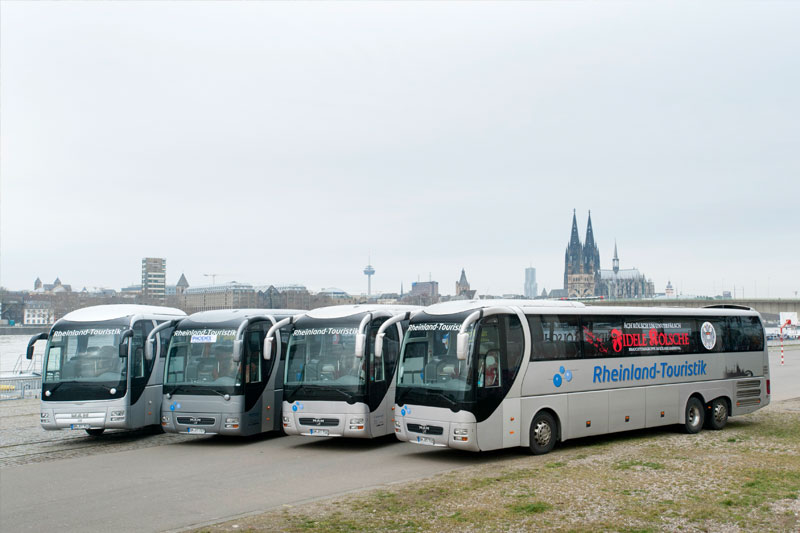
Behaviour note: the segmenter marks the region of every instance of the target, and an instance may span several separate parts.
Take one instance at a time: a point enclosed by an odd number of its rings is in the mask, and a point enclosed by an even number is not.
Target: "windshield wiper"
[[[57,383],[52,387],[45,392],[50,392],[51,394],[56,390],[64,383],[66,383],[63,381],[61,381]],[[47,386],[47,383],[45,383],[45,386]]]
[[[447,395],[440,391],[432,390],[427,390],[425,395],[432,395],[430,394],[436,395],[444,399],[453,407],[458,407],[458,402],[457,402],[452,399]]]
[[[191,392],[190,388],[184,385],[176,385],[172,390],[168,391],[166,391],[166,393],[171,394],[175,394],[182,390],[187,392]]]
[[[310,384],[302,384],[292,389],[291,393],[292,397],[304,389],[308,392],[319,391],[332,391],[337,392],[345,396],[349,400],[354,400],[354,395],[335,387],[325,386],[321,386]]]

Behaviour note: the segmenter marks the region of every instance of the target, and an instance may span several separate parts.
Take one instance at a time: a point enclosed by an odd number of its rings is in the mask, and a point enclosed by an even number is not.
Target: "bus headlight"
[[[125,411],[123,410],[113,410],[115,411],[111,411],[111,416],[114,417],[124,417],[125,415]]]
[[[239,417],[227,417],[225,420],[225,428],[228,429],[238,429],[239,427]]]
[[[457,435],[468,435],[469,431],[467,428],[455,428],[454,430],[454,434]]]
[[[49,422],[50,418],[50,416],[49,412],[45,412],[43,410],[40,414],[40,421],[43,422]]]
[[[287,416],[283,416],[282,418],[282,422],[285,424],[289,424],[290,422],[290,418]]]
[[[364,419],[363,417],[361,418],[351,418],[349,422],[351,424],[357,425],[362,424],[364,423]]]
[[[169,422],[169,416],[167,415],[162,415],[161,420],[161,422],[162,426],[166,426]]]
[[[125,414],[126,414],[125,410],[114,410],[110,412],[110,421],[113,422],[120,422],[125,420]]]

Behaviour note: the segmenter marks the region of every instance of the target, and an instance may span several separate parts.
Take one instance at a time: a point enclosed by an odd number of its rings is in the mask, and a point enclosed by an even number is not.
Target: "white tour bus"
[[[55,323],[49,332],[32,337],[28,345],[27,358],[32,358],[34,344],[39,340],[48,340],[43,362],[41,424],[45,430],[71,429],[84,430],[92,436],[101,435],[105,429],[135,429],[158,424],[162,391],[163,366],[161,362],[145,355],[145,340],[158,324],[187,316],[184,312],[174,308],[140,305],[101,305],[77,310],[69,313]]]
[[[323,307],[280,323],[273,330],[289,325],[293,327],[288,347],[284,384],[284,398],[282,412],[284,432],[293,435],[375,438],[393,433],[391,422],[394,400],[394,379],[404,327],[412,313],[421,308],[412,306],[363,304]],[[374,349],[376,336],[383,325],[384,329],[382,352],[377,354]],[[271,342],[271,331],[266,342]]]
[[[534,454],[547,453],[559,441],[592,435],[679,423],[691,434],[706,428],[721,429],[729,416],[747,414],[770,403],[769,361],[760,314],[748,308],[726,305],[698,309],[585,306],[581,303],[513,300],[476,300],[443,303],[428,307],[412,317],[404,338],[395,399],[395,431],[399,440],[476,451],[518,446],[529,447]]]
[[[276,309],[230,309],[198,312],[172,324],[163,324],[164,332],[154,331],[148,341],[148,349],[157,345],[157,335],[169,335],[168,349],[163,350],[166,357],[161,421],[164,430],[171,433],[214,434],[246,436],[281,429],[280,410],[282,398],[283,357],[264,357],[262,349],[267,331],[277,322],[302,312],[298,310]],[[280,343],[276,343],[273,348],[277,351]],[[283,337],[284,351],[286,341]]]

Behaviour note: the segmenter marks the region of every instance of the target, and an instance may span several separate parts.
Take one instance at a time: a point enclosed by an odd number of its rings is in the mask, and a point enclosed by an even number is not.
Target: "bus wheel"
[[[556,423],[552,415],[547,412],[539,412],[534,418],[530,430],[530,446],[531,452],[535,455],[539,455],[548,453],[554,448],[557,437],[557,428]]]
[[[104,432],[104,428],[99,428],[101,429],[86,429],[87,434],[94,437],[97,437],[101,436]]]
[[[724,398],[717,398],[711,402],[705,421],[705,425],[708,429],[719,430],[723,429],[727,422],[729,412],[727,402]]]
[[[686,405],[684,429],[686,433],[693,434],[698,433],[702,428],[704,424],[704,407],[701,401],[695,397],[690,397]]]

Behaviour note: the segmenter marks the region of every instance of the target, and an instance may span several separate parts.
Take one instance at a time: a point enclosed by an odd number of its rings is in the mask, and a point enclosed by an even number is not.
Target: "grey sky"
[[[525,266],[536,266],[540,288],[560,288],[573,207],[583,236],[590,208],[604,268],[610,268],[615,237],[623,268],[637,266],[663,291],[668,278],[685,293],[706,294],[734,288],[748,296],[793,296],[800,289],[797,205],[800,188],[800,8],[797,3],[414,3],[24,3],[3,1],[0,7],[0,190],[1,284],[9,288],[32,288],[33,279],[116,288],[139,281],[142,256],[167,256],[169,284],[185,271],[191,285],[209,283],[202,273],[222,273],[217,281],[301,282],[313,289],[334,286],[356,293],[367,290],[363,268],[371,251],[375,290],[393,291],[430,275],[450,294],[462,266],[480,293],[522,293]]]

